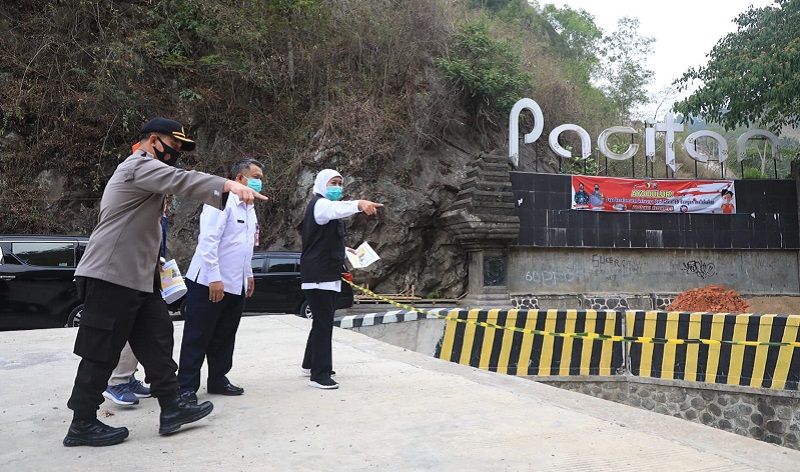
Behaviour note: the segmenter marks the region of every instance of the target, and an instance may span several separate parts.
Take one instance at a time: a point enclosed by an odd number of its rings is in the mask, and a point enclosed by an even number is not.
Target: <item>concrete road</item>
[[[66,404],[79,359],[71,353],[75,329],[58,329],[0,333],[0,471],[73,471],[96,470],[182,471],[193,470],[262,471],[378,470],[401,471],[723,471],[799,471],[800,453],[704,426],[527,381],[446,362],[376,341],[358,333],[337,329],[334,334],[334,362],[341,389],[326,391],[310,388],[298,369],[310,322],[295,316],[246,316],[242,321],[231,380],[247,390],[242,397],[220,397],[197,392],[201,400],[213,399],[216,408],[210,416],[168,437],[158,436],[158,407],[155,399],[144,399],[137,407],[122,407],[107,402],[100,406],[108,424],[130,428],[130,437],[120,445],[103,448],[64,448],[61,443],[72,415]],[[176,347],[181,337],[182,321],[175,323]]]

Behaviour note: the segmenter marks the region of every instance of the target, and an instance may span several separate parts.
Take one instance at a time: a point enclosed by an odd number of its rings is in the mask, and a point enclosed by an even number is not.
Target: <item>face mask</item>
[[[342,187],[336,186],[328,186],[327,189],[326,198],[332,201],[337,201],[342,198],[343,191]]]
[[[162,144],[164,150],[160,151],[156,150],[158,149],[153,148],[156,158],[160,161],[166,164],[171,166],[175,166],[180,157],[180,151],[173,148],[168,145],[159,137],[157,137],[158,141]],[[171,156],[170,160],[166,160],[166,158]]]
[[[260,179],[252,178],[248,178],[247,186],[257,192],[260,192],[262,188],[262,182]]]

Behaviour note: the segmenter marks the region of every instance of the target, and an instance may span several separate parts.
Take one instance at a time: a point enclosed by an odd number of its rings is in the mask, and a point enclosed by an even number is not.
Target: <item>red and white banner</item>
[[[735,214],[736,210],[734,182],[727,180],[666,180],[617,178],[574,175],[572,179],[572,209],[602,211],[667,212]]]

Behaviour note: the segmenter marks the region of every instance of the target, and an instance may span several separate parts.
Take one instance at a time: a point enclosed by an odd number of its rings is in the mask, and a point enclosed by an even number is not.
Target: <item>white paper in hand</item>
[[[376,253],[365,240],[359,247],[355,249],[355,254],[349,251],[350,250],[345,251],[348,260],[352,267],[353,268],[364,268],[381,258]]]

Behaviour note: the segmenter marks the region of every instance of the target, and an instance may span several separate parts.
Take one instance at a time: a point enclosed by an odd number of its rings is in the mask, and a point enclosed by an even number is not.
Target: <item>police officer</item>
[[[167,194],[186,196],[222,209],[230,192],[246,203],[266,198],[244,185],[224,178],[174,167],[182,151],[192,151],[196,143],[187,137],[181,124],[174,120],[158,117],[146,123],[142,129],[138,149],[118,166],[106,185],[100,205],[99,221],[91,236],[86,250],[75,272],[79,294],[83,297],[84,309],[73,352],[81,357],[68,407],[73,410],[73,418],[63,442],[65,446],[105,446],[120,443],[128,436],[128,428],[107,426],[95,417],[109,377],[117,364],[121,351],[127,340],[145,370],[147,381],[161,408],[159,434],[169,434],[208,415],[214,407],[209,401],[199,405],[183,401],[178,397],[177,366],[173,359],[173,328],[166,306],[159,292],[159,249],[162,236],[160,222],[164,200]]]

